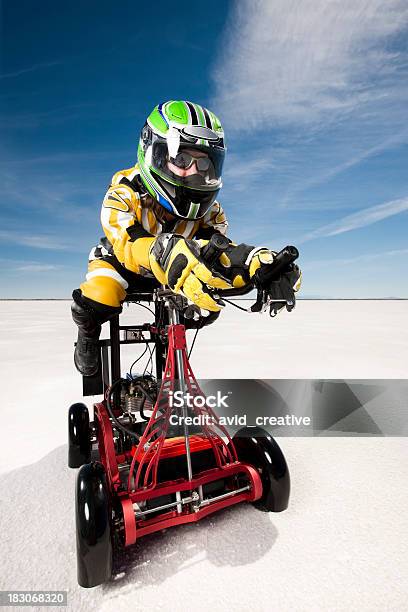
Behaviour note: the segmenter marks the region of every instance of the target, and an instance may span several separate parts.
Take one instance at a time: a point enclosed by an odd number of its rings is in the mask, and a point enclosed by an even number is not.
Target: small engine
[[[152,411],[157,397],[157,381],[152,375],[133,375],[128,374],[126,379],[122,383],[120,398],[122,412],[134,415],[140,415],[143,420],[148,420],[149,416],[145,415],[145,411]]]

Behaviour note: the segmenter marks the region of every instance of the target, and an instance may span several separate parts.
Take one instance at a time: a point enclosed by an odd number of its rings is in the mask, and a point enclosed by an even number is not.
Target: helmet
[[[157,106],[149,116],[142,130],[138,148],[137,158],[142,182],[147,190],[163,208],[177,217],[194,220],[203,217],[212,205],[222,185],[221,176],[225,154],[224,135],[220,121],[212,112],[201,106],[187,101],[168,101]]]

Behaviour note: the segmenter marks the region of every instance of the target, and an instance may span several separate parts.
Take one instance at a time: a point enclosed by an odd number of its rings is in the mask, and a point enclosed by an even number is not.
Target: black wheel
[[[91,442],[89,416],[88,408],[82,403],[75,403],[69,408],[68,417],[68,465],[72,468],[77,468],[91,461]]]
[[[260,428],[242,428],[234,435],[233,440],[240,461],[253,465],[260,472],[263,488],[262,496],[258,501],[254,502],[254,506],[263,511],[272,512],[281,512],[288,507],[290,491],[290,477],[288,467],[284,456],[279,446],[269,433]]]
[[[79,585],[86,588],[97,586],[109,580],[112,572],[111,510],[105,470],[102,464],[98,462],[93,462],[82,466],[78,473],[76,491],[76,529],[77,551],[77,575]]]

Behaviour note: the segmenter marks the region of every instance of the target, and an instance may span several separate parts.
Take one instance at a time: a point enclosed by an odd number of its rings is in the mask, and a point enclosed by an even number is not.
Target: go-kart
[[[69,442],[68,463],[71,468],[79,468],[76,486],[76,526],[78,583],[83,587],[94,587],[111,579],[114,554],[125,547],[131,546],[142,536],[174,526],[197,521],[217,511],[241,502],[250,502],[263,511],[281,512],[287,508],[290,490],[290,478],[285,458],[276,441],[263,429],[243,428],[231,437],[211,407],[204,403],[184,402],[179,409],[169,400],[175,391],[203,398],[203,394],[190,366],[185,329],[187,300],[159,284],[150,290],[127,295],[126,302],[138,304],[151,309],[141,302],[153,303],[154,322],[140,325],[120,325],[118,315],[110,321],[110,339],[100,340],[100,365],[98,373],[92,377],[83,377],[83,394],[87,396],[103,394],[104,399],[94,405],[94,421],[90,422],[88,408],[82,403],[75,403],[69,409]],[[121,346],[127,344],[144,344],[149,353],[151,369],[155,360],[156,376],[146,370],[141,374],[133,374],[131,369],[124,379],[121,374]],[[268,279],[274,279],[298,257],[295,247],[285,247],[268,267]],[[226,247],[225,238],[216,233],[202,252],[203,259],[212,263]],[[216,290],[215,298],[229,302],[228,298],[251,290],[255,286],[248,286],[243,290]],[[259,284],[257,302],[247,310],[260,311],[268,306],[264,291]],[[200,426],[188,426],[188,414],[201,416]],[[171,424],[175,412],[181,417],[176,425]]]

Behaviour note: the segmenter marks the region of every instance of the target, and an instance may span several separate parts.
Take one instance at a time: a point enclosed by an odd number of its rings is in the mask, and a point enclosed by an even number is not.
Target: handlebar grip
[[[204,260],[206,264],[210,267],[214,265],[221,254],[228,248],[230,243],[229,239],[225,236],[219,233],[214,233],[206,246],[201,249],[201,256]]]
[[[293,246],[286,246],[277,254],[271,264],[261,266],[257,271],[255,275],[255,279],[259,285],[264,286],[280,277],[281,272],[287,268],[291,264],[300,256],[297,248]]]

